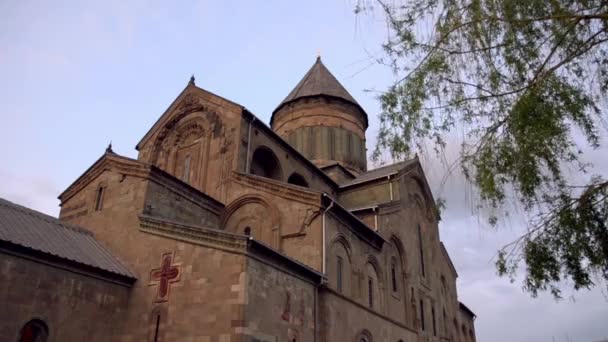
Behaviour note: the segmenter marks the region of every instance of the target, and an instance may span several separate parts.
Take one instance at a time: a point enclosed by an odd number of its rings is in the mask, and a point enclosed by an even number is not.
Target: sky
[[[381,44],[388,34],[380,13],[370,13],[364,16],[354,14],[355,0],[263,1],[88,1],[0,1],[0,171],[0,197],[55,216],[59,210],[57,196],[101,155],[110,141],[116,153],[136,158],[135,145],[185,86],[193,74],[198,86],[243,105],[268,123],[271,113],[311,66],[319,52],[324,63],[370,115],[370,126],[367,132],[368,151],[374,146],[379,106],[376,95],[395,80],[386,67],[374,63],[374,59],[381,56]],[[478,341],[551,341],[595,341],[608,337],[608,298],[605,285],[589,291],[571,292],[565,283],[564,300],[556,301],[546,293],[534,298],[521,290],[521,277],[513,283],[496,275],[493,259],[498,248],[513,240],[524,227],[522,215],[516,211],[498,230],[487,227],[481,214],[473,211],[474,196],[470,186],[457,176],[450,178],[444,186],[439,186],[444,170],[432,157],[422,156],[423,166],[435,195],[448,199],[440,224],[440,234],[459,273],[458,288],[460,299],[477,314],[476,327]],[[608,163],[604,157],[608,150],[592,151],[589,160],[597,161],[596,170],[608,175]]]

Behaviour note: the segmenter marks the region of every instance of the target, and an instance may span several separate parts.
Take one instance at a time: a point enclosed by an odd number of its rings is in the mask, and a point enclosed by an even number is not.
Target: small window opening
[[[95,211],[99,211],[102,210],[103,206],[104,192],[105,194],[105,187],[101,186],[97,189],[95,205]]]
[[[423,300],[420,300],[420,308],[421,324],[421,328],[424,332],[425,328],[425,319],[424,308],[424,304]]]
[[[444,330],[444,334],[446,334],[447,336],[448,324],[446,314],[445,307],[443,310],[443,320]]]
[[[343,291],[343,278],[342,274],[343,270],[343,260],[339,255],[337,258],[337,289],[339,293],[342,293]]]
[[[432,307],[432,317],[433,331],[433,335],[436,336],[437,336],[436,324],[436,320],[434,307]]]
[[[373,279],[370,277],[368,277],[368,303],[370,308],[373,308],[374,301],[373,294],[373,288],[374,284],[373,283]]]
[[[395,263],[392,263],[391,267],[391,271],[392,287],[393,292],[397,292],[397,283],[396,270]]]
[[[159,314],[157,315],[156,316],[156,321],[154,337],[154,342],[158,342],[159,331],[160,319],[160,314]]]
[[[244,235],[247,236],[251,236],[251,228],[249,227],[245,227],[244,230]]]
[[[185,156],[184,165],[183,171],[182,180],[187,183],[189,182],[190,173],[191,157],[190,155]]]
[[[425,267],[424,252],[423,245],[422,230],[420,225],[418,225],[418,237],[419,243],[420,259],[421,273],[424,278],[426,276],[425,271]]]

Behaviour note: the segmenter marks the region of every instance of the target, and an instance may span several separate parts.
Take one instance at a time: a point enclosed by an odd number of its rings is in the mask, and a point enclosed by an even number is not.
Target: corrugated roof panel
[[[92,233],[82,228],[62,222],[58,219],[41,213],[0,198],[0,239],[9,242],[52,255],[120,275],[135,278],[132,272],[95,239]]]

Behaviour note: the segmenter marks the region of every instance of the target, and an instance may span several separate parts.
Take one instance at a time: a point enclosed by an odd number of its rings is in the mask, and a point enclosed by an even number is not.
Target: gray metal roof
[[[386,177],[390,175],[395,174],[400,170],[407,166],[416,161],[416,157],[412,159],[392,164],[378,168],[362,173],[357,177],[353,179],[340,184],[340,188],[370,181],[381,178]]]
[[[321,59],[317,58],[316,62],[284,100],[278,105],[274,112],[278,111],[283,105],[301,98],[322,95],[330,96],[342,99],[351,103],[360,108],[362,112],[366,115],[365,112],[357,102],[340,83],[321,61]]]
[[[96,240],[91,232],[82,228],[63,222],[55,218],[0,198],[0,240],[5,241],[44,253],[109,272],[135,279],[136,277],[124,265]]]

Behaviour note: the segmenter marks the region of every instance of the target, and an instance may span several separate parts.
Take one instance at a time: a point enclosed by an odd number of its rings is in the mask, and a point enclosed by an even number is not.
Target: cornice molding
[[[247,250],[247,237],[232,234],[215,229],[207,228],[180,223],[145,215],[140,215],[140,231],[152,234],[203,246],[219,249],[226,251],[245,254]]]

